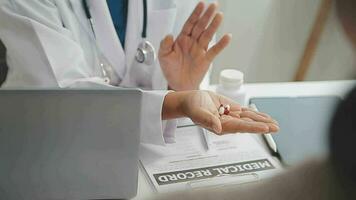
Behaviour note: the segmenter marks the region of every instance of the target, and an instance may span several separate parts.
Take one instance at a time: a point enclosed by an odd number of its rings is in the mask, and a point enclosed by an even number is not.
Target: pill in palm
[[[222,115],[224,114],[225,110],[226,109],[222,106],[220,106],[218,112],[219,110],[219,114]]]
[[[225,105],[225,106],[221,104],[218,110],[219,114],[222,115],[228,115],[230,112],[230,107],[231,109],[230,105]]]

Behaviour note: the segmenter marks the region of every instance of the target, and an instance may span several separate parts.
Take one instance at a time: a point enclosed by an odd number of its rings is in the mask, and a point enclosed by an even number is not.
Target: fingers
[[[219,42],[209,49],[207,53],[207,58],[209,62],[212,62],[215,58],[221,51],[227,47],[231,40],[232,36],[231,34],[227,34],[222,37]]]
[[[168,54],[172,51],[174,43],[174,39],[172,35],[168,35],[161,41],[160,45],[159,54],[161,56]]]
[[[254,112],[258,114],[267,118],[271,118],[272,117],[268,115],[268,114],[256,111],[250,108],[245,107],[241,109],[243,110],[241,111],[249,111]]]
[[[262,113],[250,110],[242,109],[246,111],[244,111],[239,114],[242,119],[242,120],[249,121],[262,122],[266,124],[269,128],[269,132],[278,132],[279,130],[278,122],[267,115]]]
[[[198,21],[201,15],[204,10],[204,4],[203,2],[199,2],[195,8],[191,15],[186,22],[183,27],[181,34],[187,35],[191,35],[192,32],[194,27]]]
[[[210,42],[220,26],[223,20],[223,15],[220,11],[220,13],[216,14],[213,20],[207,29],[204,31],[199,39],[199,43],[203,48],[207,49]]]
[[[199,109],[194,115],[194,116],[192,119],[195,123],[209,130],[218,134],[220,134],[222,130],[222,128],[220,120],[217,113],[215,116],[214,114],[204,109]]]
[[[260,133],[262,134],[278,132],[279,131],[279,127],[277,122],[273,119],[272,118],[268,118],[258,114],[258,112],[253,112],[249,110],[247,111],[236,111],[232,112],[228,115],[224,115],[220,117],[221,122],[223,129],[222,128],[222,133],[234,133],[239,132],[256,133]]]
[[[279,126],[274,123],[266,123],[266,124],[269,128],[269,133],[275,133],[279,131]],[[255,121],[249,118],[242,118],[240,119],[246,121],[251,122]]]
[[[192,34],[193,39],[198,39],[205,30],[211,20],[216,12],[218,5],[217,7],[217,3],[211,3],[208,8],[201,18],[199,20],[194,27],[191,36]]]
[[[274,133],[278,132],[280,130],[279,126],[273,123],[268,123],[269,128],[269,132]]]
[[[240,113],[241,118],[249,118],[253,120],[258,122],[271,123],[276,123],[276,121],[271,118],[266,117],[258,114],[258,113],[250,111],[244,111]]]
[[[244,119],[246,120],[230,117],[232,116],[224,116],[221,118],[222,128],[223,126],[222,131],[224,133],[234,133],[238,132],[247,133],[268,133],[269,131],[269,126],[265,123],[260,122],[250,121],[250,119]]]
[[[242,112],[238,111],[233,111],[229,113],[229,116],[236,118],[241,118],[240,113]]]
[[[241,120],[248,121],[249,122],[253,122],[253,120],[249,118],[241,118]]]

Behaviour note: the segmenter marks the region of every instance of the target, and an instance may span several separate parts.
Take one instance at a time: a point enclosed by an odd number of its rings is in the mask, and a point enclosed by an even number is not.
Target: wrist
[[[168,90],[179,91],[188,91],[199,90],[199,86],[200,85],[196,86],[192,84],[188,84],[190,85],[175,85],[175,87],[173,87],[170,85],[168,85]]]
[[[181,92],[171,92],[167,94],[164,100],[162,111],[162,119],[165,120],[178,118],[187,117],[185,110],[186,99],[190,94],[193,91],[183,91]]]

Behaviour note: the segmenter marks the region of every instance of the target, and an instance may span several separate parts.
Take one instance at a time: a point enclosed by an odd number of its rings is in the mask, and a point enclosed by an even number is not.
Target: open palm
[[[211,4],[203,15],[202,15],[204,8],[204,3],[200,2],[196,7],[192,14],[187,21],[178,37],[177,37],[175,41],[172,35],[168,35],[162,40],[159,52],[159,59],[162,70],[168,82],[170,88],[174,90],[187,90],[198,89],[200,84],[214,59],[229,43],[231,39],[231,35],[224,35],[219,42],[210,48],[209,49],[209,44],[221,23],[223,17],[221,13],[216,13],[217,5],[215,4]]]
[[[244,108],[230,99],[212,92],[204,91],[195,91],[186,98],[182,108],[185,112],[184,114],[193,120],[197,124],[209,130],[218,134],[226,134],[239,132],[258,133],[264,133],[277,132],[279,129],[278,124],[276,121],[266,114],[254,111],[248,108]],[[224,115],[220,116],[218,112],[219,105],[230,105],[231,111],[228,115]]]

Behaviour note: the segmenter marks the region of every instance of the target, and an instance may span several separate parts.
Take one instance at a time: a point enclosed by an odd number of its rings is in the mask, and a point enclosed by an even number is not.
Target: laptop
[[[137,90],[0,90],[0,199],[129,199],[136,196],[138,183],[138,150],[140,139],[140,123],[141,93]]]
[[[335,96],[315,96],[313,97],[284,97],[262,98],[254,98],[250,100],[261,112],[266,112],[275,118],[280,123],[280,132],[272,135],[277,145],[277,148],[283,163],[287,165],[295,165],[302,162],[307,159],[318,157],[324,157],[328,155],[329,151],[329,127],[337,105],[341,102],[342,98]]]

